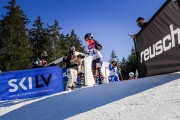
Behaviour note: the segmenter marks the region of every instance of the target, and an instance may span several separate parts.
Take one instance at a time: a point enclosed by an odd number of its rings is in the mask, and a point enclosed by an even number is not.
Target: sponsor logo
[[[20,80],[16,79],[12,79],[8,81],[8,85],[12,88],[9,89],[9,92],[17,92],[19,88],[22,88],[24,90],[28,90],[33,89],[33,83],[35,84],[35,88],[41,88],[45,86],[48,86],[51,80],[52,74],[49,74],[47,79],[43,76],[45,75],[35,76],[35,82],[32,81],[32,77],[24,77]],[[41,82],[41,85],[40,82],[40,81],[44,81],[43,82],[43,83]],[[39,79],[40,78],[42,79]]]
[[[157,41],[156,43],[151,46],[147,48],[143,51],[141,52],[140,57],[140,62],[142,63],[143,61],[147,61],[157,56],[162,54],[167,51],[173,48],[174,46],[175,48],[176,43],[175,45],[176,41],[175,43],[175,37],[177,34],[177,43],[180,44],[180,28],[178,28],[174,30],[173,25],[172,23],[169,27],[170,27],[170,34],[166,35],[163,39],[162,37],[162,40]]]

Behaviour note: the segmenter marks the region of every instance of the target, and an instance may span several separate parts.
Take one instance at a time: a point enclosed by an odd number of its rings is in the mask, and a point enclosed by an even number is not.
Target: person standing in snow
[[[103,61],[102,60],[102,56],[100,51],[102,50],[102,45],[95,40],[94,39],[92,34],[91,33],[87,33],[84,37],[85,40],[88,44],[88,54],[92,56],[93,57],[92,64],[92,71],[95,83],[96,83],[96,79],[98,79],[98,84],[102,84],[103,82],[102,83],[102,78],[101,69]]]
[[[117,60],[116,58],[112,58],[111,61],[111,63],[109,65],[110,74],[109,78],[109,82],[115,82],[119,81],[119,76],[122,80],[122,77],[120,72],[120,68],[118,67]]]
[[[44,50],[41,54],[42,67],[48,66],[47,65],[47,61],[46,60],[48,56],[47,52],[45,51]]]
[[[33,68],[39,68],[47,66],[47,61],[46,60],[48,56],[47,52],[45,51],[44,51],[41,53],[41,57],[40,58],[38,57],[34,59],[32,64]]]
[[[67,72],[66,70],[68,81],[66,87],[67,92],[68,90],[72,90],[75,89],[77,83],[78,69],[79,67],[77,66],[80,66],[81,62],[78,58],[76,54],[75,56],[75,48],[73,45],[71,48],[70,46],[70,50],[67,54],[66,52],[64,59],[63,57],[63,60],[66,64]]]

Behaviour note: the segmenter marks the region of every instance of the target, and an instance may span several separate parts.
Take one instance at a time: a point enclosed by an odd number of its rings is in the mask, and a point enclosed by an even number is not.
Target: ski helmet
[[[132,72],[130,72],[129,75],[129,77],[134,77],[134,73]]]
[[[41,57],[47,57],[48,55],[46,51],[44,51],[41,53]]]
[[[112,58],[111,61],[112,62],[116,63],[117,61],[117,59],[116,58]]]
[[[93,39],[93,35],[91,33],[87,33],[84,37],[84,38],[86,41],[89,40]]]
[[[71,45],[70,50],[74,52],[75,51],[75,47],[73,45],[72,47]]]

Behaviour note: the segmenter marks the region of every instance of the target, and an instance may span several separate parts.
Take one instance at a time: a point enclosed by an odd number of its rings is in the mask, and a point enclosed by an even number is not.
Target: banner
[[[0,100],[9,100],[14,99],[29,98],[36,97],[40,96],[47,95],[59,92],[64,91],[64,84],[63,80],[62,69],[56,66],[52,66],[54,67],[37,68],[35,69],[21,70],[9,72],[7,72],[0,74]]]
[[[180,7],[177,1],[168,0],[150,20],[144,28],[137,34],[136,45],[136,49],[139,67],[139,71],[140,77],[150,76],[155,75],[173,72],[178,71],[180,70]]]

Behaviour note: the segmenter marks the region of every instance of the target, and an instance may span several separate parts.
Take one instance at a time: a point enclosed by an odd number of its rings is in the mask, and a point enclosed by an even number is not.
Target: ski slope
[[[60,93],[48,96],[28,99],[8,101],[0,101],[0,120],[60,120],[64,119],[73,120],[80,120],[78,119],[87,120],[97,119],[106,120],[112,119],[117,120],[180,120],[180,73],[175,73],[171,74],[168,74],[127,81],[123,81],[115,83],[105,84],[99,86],[89,87],[78,89],[74,91]]]

